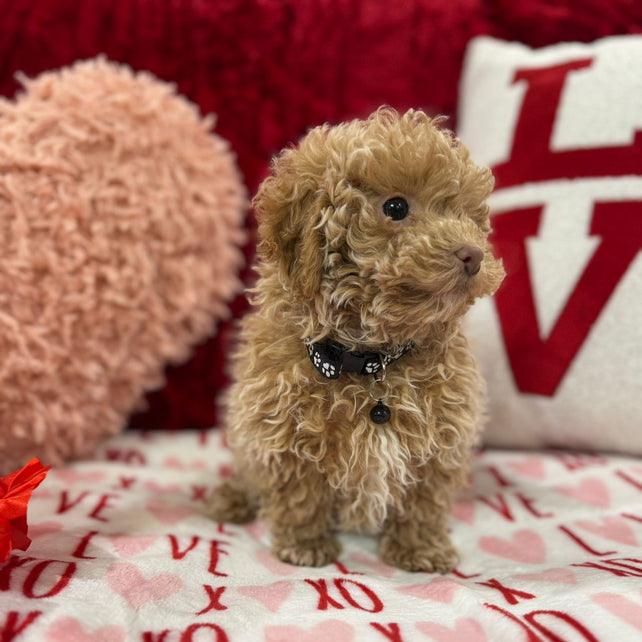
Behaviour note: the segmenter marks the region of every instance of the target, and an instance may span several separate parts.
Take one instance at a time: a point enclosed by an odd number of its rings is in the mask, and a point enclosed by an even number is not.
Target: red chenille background
[[[0,0],[0,94],[12,97],[18,85],[13,76],[18,70],[30,76],[100,54],[177,84],[178,90],[200,106],[202,112],[218,114],[217,133],[230,141],[249,190],[252,194],[266,171],[270,157],[284,146],[297,140],[310,126],[366,115],[384,103],[398,108],[421,107],[432,113],[454,115],[460,71],[466,45],[471,38],[482,33],[539,47],[565,40],[589,41],[609,34],[642,33],[642,3],[623,0],[413,0],[390,3],[373,0]],[[233,321],[220,325],[217,335],[197,348],[188,364],[167,368],[167,386],[147,396],[148,410],[131,418],[132,426],[161,428],[208,427],[217,423],[215,398],[226,382],[225,362]],[[233,317],[238,317],[247,308],[243,296],[232,303]],[[252,243],[245,249],[249,261],[252,255]]]

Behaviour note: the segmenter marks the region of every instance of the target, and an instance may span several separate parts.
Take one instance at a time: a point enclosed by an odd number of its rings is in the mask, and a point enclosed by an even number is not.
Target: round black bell
[[[376,424],[383,424],[388,422],[391,417],[391,413],[389,408],[379,400],[378,400],[376,405],[371,409],[370,413],[370,417],[372,421]]]

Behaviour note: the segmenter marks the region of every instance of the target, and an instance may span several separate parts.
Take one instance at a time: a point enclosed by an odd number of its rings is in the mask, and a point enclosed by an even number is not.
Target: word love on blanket
[[[343,550],[336,563],[320,568],[297,567],[280,562],[270,554],[267,527],[262,521],[246,526],[218,525],[203,514],[214,486],[230,475],[231,457],[220,431],[207,432],[149,433],[128,432],[106,443],[96,459],[52,470],[30,499],[29,514],[31,545],[27,552],[13,550],[5,564],[0,564],[0,639],[18,642],[60,642],[92,640],[115,642],[218,642],[326,640],[337,642],[421,642],[457,640],[484,642],[508,640],[593,642],[612,639],[634,642],[642,630],[642,466],[639,461],[621,457],[560,452],[535,454],[513,451],[483,451],[474,461],[470,488],[453,507],[451,537],[462,553],[462,564],[447,576],[409,573],[384,564],[377,558],[375,537],[340,534]]]

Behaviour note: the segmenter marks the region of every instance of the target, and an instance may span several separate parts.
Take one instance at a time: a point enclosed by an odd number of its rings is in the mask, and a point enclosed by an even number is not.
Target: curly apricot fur
[[[273,162],[272,175],[264,181],[254,201],[259,222],[258,281],[252,292],[253,310],[242,322],[233,361],[234,382],[227,397],[227,431],[236,461],[235,488],[244,487],[249,505],[260,504],[259,513],[271,522],[272,549],[282,560],[303,565],[326,565],[340,553],[334,531],[348,529],[381,534],[380,555],[387,562],[412,571],[448,572],[458,560],[445,528],[452,501],[465,480],[471,452],[477,440],[483,418],[484,386],[460,329],[461,317],[477,297],[493,294],[504,276],[502,264],[494,259],[487,239],[490,229],[486,199],[494,185],[490,171],[474,165],[465,147],[436,120],[415,109],[401,115],[384,107],[367,119],[315,128],[295,147],[284,150]],[[369,379],[345,372],[336,380],[323,379],[311,364],[303,341],[307,336],[316,342],[331,338],[355,350],[386,352],[412,339],[416,347],[387,370],[391,421],[377,426],[370,419]],[[465,244],[483,249],[481,271],[471,278],[455,254]],[[400,195],[411,205],[408,217],[395,222],[382,213],[383,202]],[[220,493],[211,512],[215,519],[226,521],[238,513],[238,494],[226,491],[236,502],[227,509]]]

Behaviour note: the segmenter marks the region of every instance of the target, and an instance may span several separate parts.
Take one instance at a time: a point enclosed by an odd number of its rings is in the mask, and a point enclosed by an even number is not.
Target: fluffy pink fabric
[[[199,117],[198,109],[174,93],[174,88],[146,74],[134,74],[127,68],[99,59],[23,82],[25,89],[14,102],[0,101],[0,473],[16,468],[34,455],[47,464],[90,453],[98,440],[121,429],[145,391],[163,384],[163,365],[188,358],[191,346],[212,333],[218,320],[228,315],[227,300],[241,289],[237,273],[243,261],[239,246],[245,240],[242,227],[247,197],[227,144],[212,133],[213,119]]]

